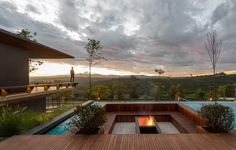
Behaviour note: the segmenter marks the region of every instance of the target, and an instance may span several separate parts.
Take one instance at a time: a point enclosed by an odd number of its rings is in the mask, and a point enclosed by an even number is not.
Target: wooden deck
[[[50,150],[58,150],[77,149],[82,150],[86,149],[97,150],[143,150],[178,150],[206,150],[210,149],[225,150],[236,150],[236,136],[229,134],[173,134],[151,135],[122,135],[108,134],[106,135],[101,135],[79,136],[67,136],[39,135],[19,136],[15,136],[8,139],[0,143],[0,149],[3,150]]]

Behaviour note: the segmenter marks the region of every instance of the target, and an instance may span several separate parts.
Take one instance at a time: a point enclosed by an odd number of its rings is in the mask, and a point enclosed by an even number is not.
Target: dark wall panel
[[[3,44],[0,44],[0,87],[5,86],[14,86],[25,85],[29,84],[29,66],[28,62],[29,58],[29,55],[27,51]]]

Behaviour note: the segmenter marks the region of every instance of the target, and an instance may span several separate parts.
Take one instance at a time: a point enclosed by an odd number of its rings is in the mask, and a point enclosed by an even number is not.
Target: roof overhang
[[[61,52],[57,50],[44,45],[30,40],[19,37],[17,35],[2,29],[0,29],[0,43],[7,44],[5,45],[10,45],[15,47],[29,51],[29,57],[32,58],[36,58],[53,59],[57,59],[70,58],[74,58],[74,57],[65,53]]]

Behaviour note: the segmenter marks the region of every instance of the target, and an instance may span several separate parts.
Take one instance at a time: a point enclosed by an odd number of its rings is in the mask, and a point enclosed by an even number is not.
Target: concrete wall
[[[14,108],[15,107],[21,106],[19,107],[27,107],[27,109],[38,112],[46,112],[46,96],[39,96],[41,97],[37,97],[29,99],[30,100],[20,102],[16,104],[9,104],[7,105]]]
[[[29,57],[29,53],[25,50],[20,49],[18,48],[3,44],[0,43],[0,87],[5,86],[11,86],[28,85],[29,83],[29,63],[28,65]]]

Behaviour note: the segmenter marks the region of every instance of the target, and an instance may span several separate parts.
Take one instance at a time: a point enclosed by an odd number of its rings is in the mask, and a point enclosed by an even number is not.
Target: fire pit
[[[135,117],[136,125],[136,132],[142,134],[146,134],[161,133],[157,123],[156,122],[155,118],[152,116],[138,116],[140,117]]]

